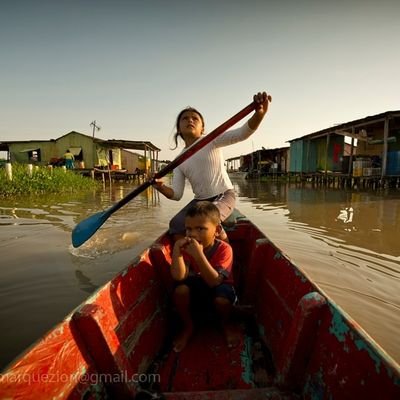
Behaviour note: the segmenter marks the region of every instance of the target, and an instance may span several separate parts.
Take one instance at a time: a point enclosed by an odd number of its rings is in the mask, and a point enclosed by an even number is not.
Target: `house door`
[[[113,152],[110,148],[110,150],[108,150],[108,162],[110,166],[113,165]]]

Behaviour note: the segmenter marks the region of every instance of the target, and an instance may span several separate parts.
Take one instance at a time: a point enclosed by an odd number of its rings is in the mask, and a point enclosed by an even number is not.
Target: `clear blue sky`
[[[270,113],[256,134],[246,142],[226,148],[224,152],[226,158],[246,153],[264,147],[273,148],[287,145],[286,141],[339,123],[400,108],[400,2],[396,0],[301,1],[222,0],[174,1],[67,0],[42,1],[2,0],[0,4],[0,140],[27,140],[56,138],[73,130],[91,135],[90,121],[96,120],[102,128],[96,135],[104,139],[148,140],[163,150],[159,157],[171,160],[178,152],[170,150],[176,114],[185,106],[191,105],[203,112],[208,132],[248,104],[256,91],[267,90],[273,97]]]

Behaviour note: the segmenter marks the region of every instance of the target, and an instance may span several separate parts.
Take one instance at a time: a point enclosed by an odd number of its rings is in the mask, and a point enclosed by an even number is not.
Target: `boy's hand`
[[[179,239],[175,242],[173,250],[173,253],[178,256],[180,256],[182,255],[182,251],[186,245],[187,239],[186,237]]]
[[[183,250],[194,258],[198,257],[198,256],[203,254],[203,246],[195,239],[190,237],[186,237],[186,243],[184,247]]]
[[[196,239],[188,237],[184,237],[176,241],[174,245],[173,253],[177,256],[181,256],[183,251],[184,252],[186,253],[194,258],[195,258],[202,254],[203,252],[203,247]]]

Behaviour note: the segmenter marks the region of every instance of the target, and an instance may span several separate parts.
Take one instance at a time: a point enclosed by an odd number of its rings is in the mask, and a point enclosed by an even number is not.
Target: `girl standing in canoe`
[[[259,126],[268,111],[268,107],[272,99],[266,92],[258,92],[253,98],[257,105],[253,116],[240,128],[227,131],[208,144],[191,157],[174,169],[173,174],[172,187],[165,185],[162,180],[158,180],[152,185],[167,198],[178,201],[182,198],[185,185],[185,179],[189,179],[195,198],[188,204],[170,221],[169,231],[176,239],[185,235],[185,226],[184,222],[186,210],[196,202],[202,200],[212,201],[219,209],[222,221],[226,220],[235,208],[236,196],[224,165],[224,160],[221,148],[244,140],[251,136]],[[174,136],[176,147],[178,143],[178,136],[185,142],[185,149],[201,138],[204,133],[205,124],[202,114],[191,106],[179,112],[176,122],[177,131]],[[226,233],[222,229],[219,239],[226,240]]]

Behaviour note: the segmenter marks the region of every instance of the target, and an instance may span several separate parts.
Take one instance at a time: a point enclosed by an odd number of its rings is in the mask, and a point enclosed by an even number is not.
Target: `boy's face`
[[[185,220],[186,234],[187,236],[195,239],[202,245],[204,249],[214,244],[215,237],[219,233],[220,229],[220,224],[217,225],[213,222],[206,216],[199,215],[192,217],[186,217]]]

